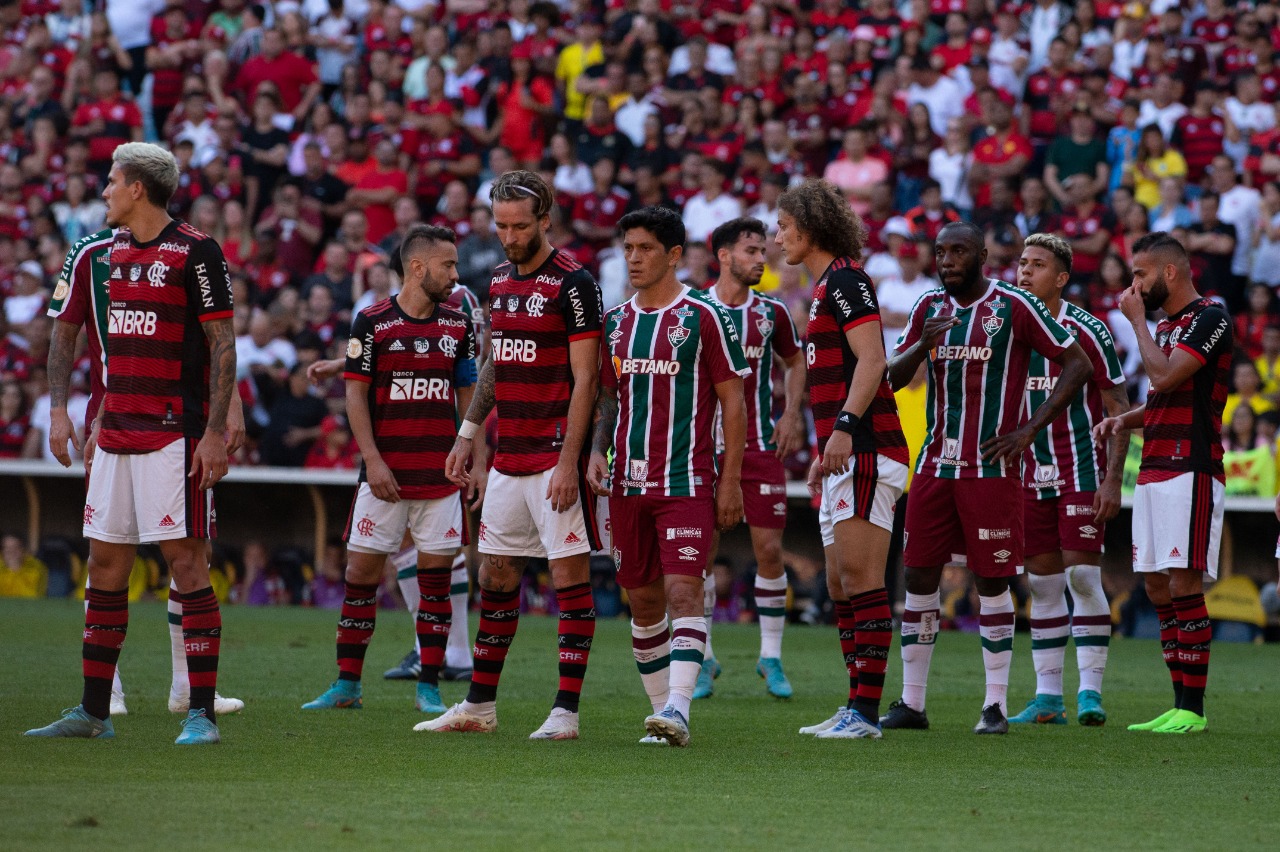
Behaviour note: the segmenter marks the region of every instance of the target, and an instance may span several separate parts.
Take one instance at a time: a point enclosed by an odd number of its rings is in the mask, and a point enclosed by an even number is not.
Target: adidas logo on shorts
[[[402,341],[397,339],[388,347],[388,351],[404,351],[405,347]]]
[[[567,545],[574,545],[579,544],[583,541],[574,532],[570,532],[565,538],[563,543]]]
[[[445,534],[445,539],[452,538],[456,538],[459,536],[458,532],[455,528],[451,527]]]
[[[159,522],[158,526],[164,528],[171,527],[175,527],[176,525],[171,516],[167,515]]]
[[[834,507],[835,511],[840,511],[848,509],[849,507],[847,503],[844,499],[840,499]]]

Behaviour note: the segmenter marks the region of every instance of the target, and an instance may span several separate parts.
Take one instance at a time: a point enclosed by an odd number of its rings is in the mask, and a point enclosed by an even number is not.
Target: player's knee
[[[1072,596],[1078,598],[1095,596],[1099,588],[1101,576],[1100,566],[1076,565],[1067,568],[1067,576]]]
[[[485,554],[478,575],[479,584],[483,590],[491,592],[507,592],[514,591],[518,586],[524,570],[524,560],[516,560],[511,557],[497,555]]]
[[[704,610],[703,603],[702,584],[700,580],[696,582],[685,583],[681,582],[670,583],[667,588],[667,607],[673,617],[694,617],[703,615]]]
[[[1149,599],[1156,604],[1169,604],[1170,590],[1170,581],[1168,576],[1160,573],[1146,573],[1144,577],[1145,590]]]
[[[980,596],[985,597],[995,597],[1004,594],[1009,588],[1009,582],[1007,578],[975,577],[975,585]]]
[[[1168,585],[1169,593],[1173,598],[1184,597],[1201,594],[1203,590],[1203,577],[1199,572],[1187,570],[1175,570],[1170,573]]]
[[[938,592],[941,570],[913,568],[907,567],[904,573],[904,579],[906,590],[912,594],[921,595],[928,595]]]
[[[780,541],[768,540],[760,544],[756,551],[758,565],[757,570],[759,575],[770,579],[775,579],[782,574],[783,569],[782,562],[782,549]]]

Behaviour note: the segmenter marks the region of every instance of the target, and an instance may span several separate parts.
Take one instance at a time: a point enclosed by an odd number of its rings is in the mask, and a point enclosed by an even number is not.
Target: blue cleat
[[[217,744],[221,741],[218,726],[208,719],[203,709],[194,709],[189,711],[187,718],[182,722],[183,732],[175,739],[175,744],[182,745],[198,745]]]
[[[845,709],[839,715],[839,720],[833,727],[815,734],[816,738],[859,738],[878,739],[882,738],[881,726],[876,722],[870,720],[857,711],[850,709]]]
[[[651,737],[657,737],[676,747],[684,747],[688,745],[690,735],[687,721],[682,714],[668,704],[663,710],[646,718],[645,723],[647,734]]]
[[[1105,726],[1107,715],[1101,704],[1101,697],[1099,693],[1093,690],[1083,690],[1078,693],[1078,711],[1077,715],[1078,723],[1083,726]]]
[[[315,699],[301,706],[305,710],[340,709],[362,709],[362,697],[360,681],[340,680],[334,682],[328,690]]]
[[[792,687],[783,671],[780,659],[776,658],[759,658],[756,669],[759,675],[766,680],[766,686],[769,694],[778,698],[790,698],[793,693]]]
[[[426,713],[440,714],[445,712],[449,709],[443,703],[438,687],[425,683],[418,682],[417,687],[415,705],[419,711]]]
[[[1067,724],[1062,695],[1037,694],[1035,698],[1028,702],[1023,711],[1007,720],[1011,724],[1026,724],[1063,725]]]
[[[704,658],[692,695],[693,700],[711,697],[714,692],[714,679],[719,676],[721,669],[715,658]]]
[[[55,738],[59,737],[78,738],[94,738],[107,739],[115,737],[111,719],[100,720],[87,713],[81,704],[76,707],[64,710],[61,718],[47,726],[26,731],[24,736]]]

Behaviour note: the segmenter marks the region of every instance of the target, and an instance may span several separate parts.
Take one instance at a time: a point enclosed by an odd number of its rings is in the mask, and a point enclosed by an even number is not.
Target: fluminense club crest
[[[983,318],[981,322],[983,330],[989,337],[995,336],[1001,328],[1004,322],[1003,318],[998,315],[993,305],[992,311],[989,315]]]
[[[689,338],[691,333],[689,329],[682,325],[674,325],[668,331],[668,337],[669,341],[674,348],[678,348],[682,344]]]

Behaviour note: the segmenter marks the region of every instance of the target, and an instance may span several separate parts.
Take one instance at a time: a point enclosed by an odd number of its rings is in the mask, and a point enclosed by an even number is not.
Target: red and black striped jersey
[[[359,312],[353,322],[343,379],[368,383],[368,401],[375,445],[400,486],[402,499],[437,499],[456,494],[459,488],[444,476],[445,462],[457,434],[458,418],[455,388],[474,385],[476,342],[470,318],[444,305],[437,305],[430,318],[418,319],[405,314],[394,295]],[[362,464],[359,481],[366,482],[366,470]]]
[[[868,322],[881,320],[872,280],[850,257],[839,257],[834,260],[816,284],[806,332],[807,380],[819,451],[823,451],[846,400],[857,360],[848,343],[846,331]],[[909,464],[909,455],[894,396],[886,378],[882,378],[869,408],[862,415],[852,442],[852,452],[877,452],[905,465]],[[877,332],[878,346],[883,344]]]
[[[1214,157],[1222,153],[1225,134],[1225,120],[1215,114],[1202,118],[1187,114],[1177,120],[1171,142],[1184,156],[1187,166],[1187,180],[1197,183],[1203,178]]]
[[[140,244],[126,227],[118,230],[109,253],[109,300],[107,320],[107,350],[110,354],[100,446],[113,453],[130,454],[153,452],[181,438],[199,439],[206,429],[209,397],[209,346],[201,323],[232,318],[232,290],[223,253],[216,240],[179,220],[172,220],[154,240]]]
[[[1138,484],[1164,481],[1188,472],[1208,473],[1224,482],[1223,449],[1221,438],[1222,415],[1228,393],[1233,350],[1233,334],[1231,321],[1226,311],[1212,300],[1201,298],[1158,323],[1155,340],[1167,357],[1176,349],[1185,350],[1203,365],[1177,388],[1166,392],[1150,391],[1144,412],[1142,460],[1138,478]]]
[[[491,353],[495,370],[498,441],[493,467],[506,475],[519,476],[542,472],[556,466],[567,429],[567,418],[573,383],[568,347],[572,341],[600,337],[603,310],[600,288],[592,276],[578,263],[555,248],[539,268],[525,277],[518,274],[510,261],[498,266],[490,282]]]

